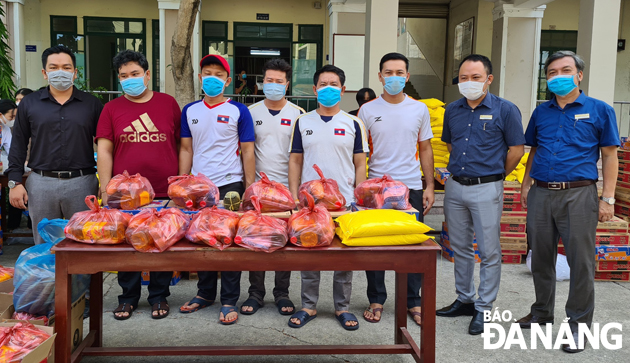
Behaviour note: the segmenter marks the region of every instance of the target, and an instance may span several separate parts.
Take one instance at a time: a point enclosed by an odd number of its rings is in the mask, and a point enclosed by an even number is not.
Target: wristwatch
[[[8,183],[9,190],[10,189],[12,189],[16,187],[16,186],[21,184],[20,182],[16,182],[12,180],[11,179]]]
[[[602,196],[600,199],[606,203],[610,205],[614,205],[616,201],[616,199],[614,198],[607,198]]]

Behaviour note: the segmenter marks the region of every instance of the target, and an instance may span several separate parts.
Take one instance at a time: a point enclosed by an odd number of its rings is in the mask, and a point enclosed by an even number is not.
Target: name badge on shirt
[[[590,114],[588,113],[584,114],[576,114],[575,116],[575,120],[589,119],[590,118]]]
[[[491,115],[480,115],[480,120],[492,120],[493,118],[493,116]]]

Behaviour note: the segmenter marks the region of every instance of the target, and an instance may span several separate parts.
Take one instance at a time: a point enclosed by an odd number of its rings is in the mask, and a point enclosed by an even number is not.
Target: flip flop
[[[224,319],[228,314],[232,312],[236,312],[237,314],[238,315],[238,312],[235,306],[222,306],[219,313],[223,313]],[[223,325],[231,325],[237,322],[238,318],[238,316],[235,320],[227,322],[222,321],[218,321]]]
[[[417,322],[414,318],[416,316],[417,316],[421,317],[423,313],[414,311],[414,312],[408,310],[408,314],[411,318],[418,326],[422,326],[422,324]]]
[[[114,317],[117,320],[125,320],[129,319],[132,315],[136,308],[134,305],[127,303],[122,303],[113,311]],[[120,313],[121,312],[126,312],[129,314],[126,316],[117,316],[116,313]]]
[[[287,299],[281,299],[276,303],[278,311],[281,315],[291,315],[295,312],[295,307],[291,300]],[[293,311],[282,311],[282,308],[293,308]]]
[[[152,310],[151,317],[154,319],[162,319],[168,316],[170,311],[169,304],[165,301],[161,301],[163,302],[159,302],[152,305]],[[166,313],[160,315],[159,311],[161,310],[166,311]],[[153,315],[154,311],[155,312],[158,311],[158,315]],[[166,306],[162,306],[163,303]]]
[[[256,313],[262,306],[259,302],[252,298],[248,298],[241,306],[241,310],[240,312],[245,315],[252,315]],[[251,311],[243,311],[243,306],[248,306],[253,308],[253,310]]]
[[[292,315],[288,323],[289,327],[296,328],[300,328],[307,324],[310,321],[316,318],[318,314],[310,315],[305,311],[301,310]],[[295,318],[300,321],[300,324],[296,324],[290,321]]]
[[[355,315],[351,313],[346,312],[336,316],[337,319],[345,330],[350,330],[348,331],[357,330],[359,327],[359,323]],[[352,326],[347,326],[346,323],[352,321],[356,321],[358,325]]]
[[[210,301],[200,298],[195,297],[189,301],[188,305],[197,304],[199,305],[194,309],[192,310],[184,310],[186,311],[181,310],[181,306],[179,312],[185,314],[189,314],[195,312],[199,310],[207,307],[213,304],[214,302],[215,301]]]
[[[372,308],[368,307],[365,311],[372,313],[375,316],[377,312],[380,312],[381,314],[380,319],[377,320],[373,318],[368,318],[363,315],[364,319],[369,322],[372,323],[379,323],[382,319],[383,308]]]

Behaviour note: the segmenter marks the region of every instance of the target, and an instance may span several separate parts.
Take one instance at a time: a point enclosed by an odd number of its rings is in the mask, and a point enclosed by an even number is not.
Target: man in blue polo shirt
[[[522,204],[528,208],[527,229],[530,246],[532,250],[532,269],[536,298],[529,314],[518,321],[522,328],[530,328],[532,323],[545,324],[554,323],[555,284],[556,280],[555,267],[559,237],[565,246],[567,260],[571,268],[569,294],[565,308],[575,344],[563,344],[562,349],[570,353],[580,352],[584,348],[578,346],[578,324],[583,323],[590,328],[594,310],[595,237],[598,221],[605,222],[612,218],[614,211],[614,195],[618,169],[617,148],[620,142],[614,108],[604,102],[587,96],[579,90],[579,84],[583,77],[584,61],[572,51],[560,51],[549,57],[544,66],[549,90],[556,95],[553,99],[537,107],[533,113],[526,131],[526,144],[532,146],[522,186]],[[603,184],[602,198],[598,198],[596,183],[598,176],[597,164],[601,150],[602,158]]]
[[[488,92],[488,87],[493,81],[492,66],[488,58],[482,55],[472,54],[463,59],[459,67],[459,91],[465,97],[448,105],[445,112],[442,138],[451,153],[448,169],[452,176],[446,183],[444,206],[450,241],[455,257],[455,280],[458,297],[451,305],[437,311],[438,316],[452,317],[464,315],[473,316],[468,331],[472,336],[483,333],[483,311],[491,310],[499,289],[501,266],[500,222],[503,206],[503,180],[518,164],[524,153],[524,138],[520,112],[515,105]],[[473,243],[475,233],[481,260],[479,285],[477,300],[474,282],[475,254]]]

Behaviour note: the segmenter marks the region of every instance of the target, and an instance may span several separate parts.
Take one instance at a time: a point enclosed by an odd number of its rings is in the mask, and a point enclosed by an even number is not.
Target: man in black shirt
[[[98,191],[93,146],[97,123],[103,106],[97,98],[76,88],[73,84],[76,77],[76,60],[71,50],[63,46],[55,46],[45,50],[42,55],[43,75],[50,85],[23,99],[19,106],[9,156],[9,168],[7,172],[9,180],[10,202],[15,208],[28,209],[33,222],[35,244],[44,242],[37,232],[37,224],[43,219],[63,218],[68,219],[75,213],[87,209],[84,199],[87,195],[96,195]],[[29,164],[32,171],[28,178],[25,186],[21,185],[29,139],[31,139],[31,150]]]

